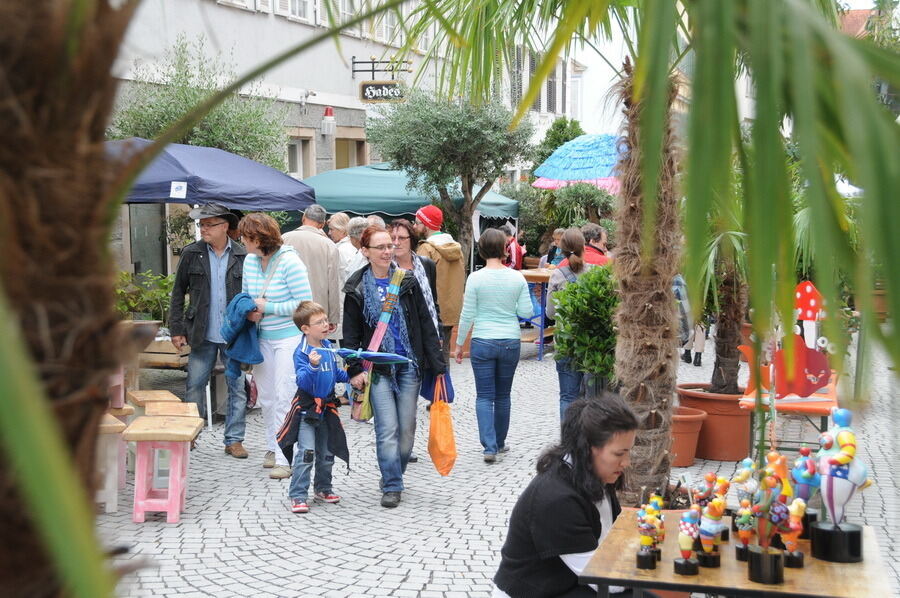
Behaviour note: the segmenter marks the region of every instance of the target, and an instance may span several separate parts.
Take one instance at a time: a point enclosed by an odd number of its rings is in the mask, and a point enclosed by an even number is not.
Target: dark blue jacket
[[[238,293],[228,304],[221,330],[222,335],[226,343],[225,354],[229,359],[226,365],[226,376],[233,378],[240,376],[240,364],[257,364],[262,362],[263,358],[260,351],[256,324],[247,319],[247,315],[256,309],[256,305],[252,297],[246,293]]]

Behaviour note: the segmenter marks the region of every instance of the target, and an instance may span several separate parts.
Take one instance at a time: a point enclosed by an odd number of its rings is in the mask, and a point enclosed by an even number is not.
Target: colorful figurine
[[[757,519],[757,533],[759,546],[766,548],[770,546],[773,535],[782,530],[787,530],[788,512],[788,507],[777,498],[781,495],[781,482],[777,476],[769,475],[761,480],[760,487],[754,499],[752,510]]]
[[[788,504],[793,497],[793,489],[790,483],[790,479],[787,458],[773,450],[766,455],[767,463],[765,474],[777,476],[781,484],[781,495],[778,497],[781,503]]]
[[[863,490],[872,483],[867,478],[868,471],[866,465],[856,458],[856,437],[850,426],[852,419],[852,412],[842,408],[833,408],[832,413],[833,427],[820,436],[820,449],[817,454],[821,479],[821,492],[824,503],[833,524],[838,525],[844,522],[845,507],[857,489]]]
[[[740,561],[747,561],[747,553],[748,547],[752,538],[755,525],[755,519],[750,500],[746,498],[741,500],[740,507],[737,511],[734,519],[737,529],[738,537],[741,543],[736,546],[736,559]]]
[[[803,530],[803,519],[806,509],[806,502],[801,498],[795,498],[788,508],[789,514],[789,521],[788,525],[789,531],[782,531],[781,536],[786,548],[785,557],[785,566],[793,568],[802,568],[804,565],[804,554],[798,550],[798,540]]]
[[[698,562],[693,558],[693,548],[695,539],[699,537],[699,529],[701,514],[701,510],[699,506],[694,503],[691,508],[683,513],[679,525],[678,543],[680,548],[681,558],[675,559],[674,567],[675,573],[683,575],[696,575],[699,571]]]
[[[692,490],[694,497],[694,502],[701,507],[705,507],[714,496],[717,477],[715,473],[710,472],[704,475],[704,480],[697,484]]]
[[[813,496],[818,492],[821,482],[821,476],[818,472],[817,461],[811,457],[811,448],[804,446],[799,449],[800,456],[795,461],[791,474],[796,490],[796,495],[808,503]]]
[[[657,561],[661,560],[661,552],[657,545],[664,540],[664,528],[660,511],[657,507],[661,505],[661,501],[658,503],[651,498],[651,502],[642,506],[637,514],[638,528],[641,546],[637,556],[637,567],[641,569],[655,569]]]
[[[756,475],[756,467],[754,461],[749,457],[741,461],[740,468],[731,481],[735,486],[738,496],[739,501],[747,500],[751,502],[759,487],[759,484]]]
[[[727,527],[721,521],[725,508],[725,502],[723,498],[717,496],[709,502],[702,512],[699,528],[699,534],[703,553],[698,555],[699,564],[706,567],[718,567],[720,563],[718,548],[721,534]]]

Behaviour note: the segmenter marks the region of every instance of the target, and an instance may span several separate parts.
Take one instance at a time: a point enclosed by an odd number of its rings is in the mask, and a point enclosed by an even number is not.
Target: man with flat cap
[[[175,279],[170,306],[170,328],[173,345],[178,349],[189,343],[191,348],[187,369],[186,400],[196,404],[201,416],[206,417],[205,389],[219,356],[225,361],[224,350],[226,346],[221,330],[227,305],[242,288],[242,268],[246,250],[239,244],[229,238],[228,230],[236,227],[238,219],[230,210],[218,204],[207,204],[191,211],[189,217],[199,221],[201,239],[186,246],[182,251]],[[246,397],[243,374],[236,378],[226,377],[228,392],[228,404],[224,432],[225,453],[241,460],[249,455],[242,445],[245,431]],[[185,296],[189,296],[188,306],[185,310]]]

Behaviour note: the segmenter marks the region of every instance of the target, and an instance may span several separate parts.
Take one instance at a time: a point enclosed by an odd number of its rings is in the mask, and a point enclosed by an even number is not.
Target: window
[[[310,16],[310,11],[309,0],[290,0],[289,14],[293,17],[305,20],[309,20]]]
[[[310,143],[310,139],[306,138],[291,138],[287,148],[288,174],[295,178],[301,179],[307,176],[312,176],[313,172],[311,162]]]
[[[402,42],[401,30],[400,22],[401,18],[396,11],[400,8],[390,10],[383,14],[381,25],[378,30],[380,39],[387,43],[399,46]]]
[[[539,55],[533,51],[529,51],[529,83],[534,80],[537,64],[539,61]],[[539,91],[532,105],[532,110],[540,112],[541,108],[541,95]]]
[[[512,107],[515,108],[520,102],[522,97],[523,59],[523,51],[521,47],[516,47],[514,58],[510,67],[510,99]]]
[[[546,111],[552,113],[557,112],[557,65],[554,65],[548,77],[546,85],[547,98],[546,103]]]
[[[581,98],[582,79],[580,74],[577,73],[572,75],[571,84],[571,109],[572,119],[580,120],[582,115]]]

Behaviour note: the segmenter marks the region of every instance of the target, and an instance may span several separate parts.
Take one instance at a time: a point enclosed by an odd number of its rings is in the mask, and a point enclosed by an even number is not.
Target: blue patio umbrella
[[[409,363],[410,359],[395,353],[370,351],[366,350],[353,350],[345,348],[331,349],[319,348],[315,348],[316,351],[324,350],[333,352],[343,358],[356,358],[366,360],[378,364]]]
[[[614,168],[619,158],[619,138],[613,135],[603,134],[592,134],[580,136],[561,145],[534,172],[534,176],[562,181],[591,181],[615,176]]]
[[[219,203],[231,209],[247,211],[302,210],[315,202],[315,192],[311,187],[273,168],[223,150],[207,147],[178,144],[169,144],[160,155],[143,170],[128,194],[126,203],[173,203],[192,204]],[[151,141],[139,137],[106,142],[107,154],[126,160],[135,153],[150,145]]]

